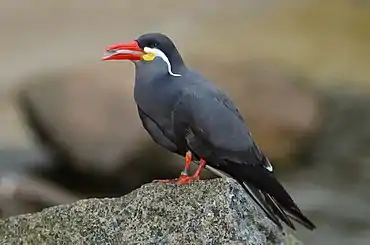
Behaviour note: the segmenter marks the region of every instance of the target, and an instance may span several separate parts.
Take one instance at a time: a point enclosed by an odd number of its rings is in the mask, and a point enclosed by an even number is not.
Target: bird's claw
[[[185,174],[182,174],[178,177],[180,178],[172,179],[163,179],[153,180],[153,182],[158,183],[172,183],[176,182],[177,185],[183,185],[188,184],[194,181],[199,180],[199,176],[189,176]]]
[[[179,185],[183,185],[188,184],[195,181],[199,180],[199,176],[185,176],[181,178],[181,175],[180,177],[177,181],[176,184]]]
[[[153,180],[153,182],[158,183],[171,183],[178,182],[184,178],[188,177],[188,175],[184,174],[182,174],[178,177],[180,178],[170,179],[161,179]]]

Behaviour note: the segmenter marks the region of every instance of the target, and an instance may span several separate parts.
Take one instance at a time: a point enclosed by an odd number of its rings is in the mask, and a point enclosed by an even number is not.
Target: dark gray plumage
[[[172,76],[168,71],[168,65],[162,58],[157,57],[152,61],[135,61],[136,72],[134,96],[143,125],[155,142],[170,151],[183,156],[189,149],[198,159],[203,158],[209,166],[218,170],[237,180],[265,212],[271,220],[281,227],[278,217],[294,230],[294,227],[289,217],[299,222],[309,229],[315,229],[314,224],[304,216],[287,192],[274,176],[270,162],[256,144],[243,119],[237,108],[227,95],[201,75],[195,71],[186,67],[181,56],[173,43],[167,36],[158,33],[144,34],[136,40],[142,50],[146,47],[160,49],[168,58],[173,72],[182,76]]]

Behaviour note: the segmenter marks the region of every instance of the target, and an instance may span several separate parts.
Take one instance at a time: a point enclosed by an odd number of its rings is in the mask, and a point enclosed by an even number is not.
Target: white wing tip
[[[264,166],[269,172],[273,172],[273,167],[269,160],[266,158],[266,165]]]
[[[272,165],[267,166],[265,167],[268,171],[273,172],[273,168]]]

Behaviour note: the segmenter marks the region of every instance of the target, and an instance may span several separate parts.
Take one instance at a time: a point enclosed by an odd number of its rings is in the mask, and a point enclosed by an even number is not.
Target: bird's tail
[[[290,211],[279,205],[279,203],[269,194],[265,193],[263,194],[267,203],[272,209],[274,213],[290,227],[295,230],[293,223],[289,220],[292,219],[297,222],[304,226],[308,229],[311,230],[315,229],[315,225],[305,216],[303,214],[299,209],[298,207],[293,208],[292,207]]]
[[[279,220],[276,216],[275,214],[267,204],[263,195],[260,191],[253,187],[246,184],[245,182],[239,181],[239,182],[244,189],[251,197],[260,208],[264,211],[268,218],[272,221],[281,229],[283,229],[283,228]]]
[[[291,228],[295,230],[295,227],[291,221],[291,219],[301,224],[310,230],[312,230],[316,228],[314,224],[304,215],[281,184],[277,180],[272,173],[260,166],[245,166],[244,164],[243,169],[231,175],[241,184],[246,191],[254,200],[258,205],[275,224],[282,228],[279,219]]]

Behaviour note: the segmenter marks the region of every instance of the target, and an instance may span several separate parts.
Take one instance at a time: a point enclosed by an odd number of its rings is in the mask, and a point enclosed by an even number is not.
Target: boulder
[[[0,221],[0,244],[6,244],[128,244],[172,244],[232,244],[265,245],[301,244],[291,236],[281,232],[262,212],[247,195],[236,181],[226,178],[218,178],[213,180],[199,181],[178,188],[175,184],[150,183],[120,198],[88,199],[69,204],[52,207],[37,213],[16,216]]]

